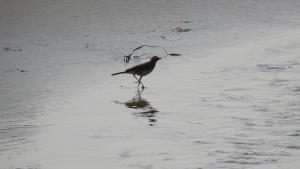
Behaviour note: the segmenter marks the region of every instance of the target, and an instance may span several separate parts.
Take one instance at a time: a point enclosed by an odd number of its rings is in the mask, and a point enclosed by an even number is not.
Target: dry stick
[[[131,57],[135,51],[140,49],[144,47],[156,47],[160,48],[164,51],[167,56],[169,55],[165,49],[166,48],[161,47],[161,46],[147,45],[142,45],[134,49],[133,50],[130,54],[124,56],[124,61],[127,63],[130,61]]]

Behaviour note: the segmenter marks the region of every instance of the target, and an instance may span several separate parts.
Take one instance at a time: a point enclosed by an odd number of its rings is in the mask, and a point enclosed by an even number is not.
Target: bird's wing
[[[125,70],[127,71],[125,72],[130,72],[139,71],[144,69],[148,69],[146,68],[149,63],[147,62],[140,64],[135,66]]]

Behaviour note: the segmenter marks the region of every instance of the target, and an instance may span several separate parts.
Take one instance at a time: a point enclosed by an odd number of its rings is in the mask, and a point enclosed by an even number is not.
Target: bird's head
[[[155,62],[156,62],[161,59],[162,58],[160,58],[157,56],[153,56],[150,61]]]

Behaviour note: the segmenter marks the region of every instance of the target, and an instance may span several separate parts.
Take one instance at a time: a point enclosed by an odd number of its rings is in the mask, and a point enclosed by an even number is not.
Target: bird
[[[155,67],[156,66],[156,62],[161,59],[157,56],[152,56],[154,57],[151,57],[150,61],[140,64],[125,70],[125,71],[115,73],[111,74],[113,76],[121,74],[132,74],[134,78],[138,81],[138,88],[141,83],[143,90],[145,87],[141,81],[143,77],[151,73]],[[135,76],[137,75],[141,77],[139,79]]]

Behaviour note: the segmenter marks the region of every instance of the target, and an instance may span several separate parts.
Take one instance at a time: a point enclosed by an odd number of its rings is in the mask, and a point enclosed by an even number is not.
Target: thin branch
[[[127,63],[130,61],[132,56],[134,52],[144,47],[153,47],[151,48],[157,47],[162,49],[167,56],[169,55],[165,48],[161,47],[162,46],[147,45],[142,45],[132,50],[132,52],[127,55],[124,56],[124,61]]]

